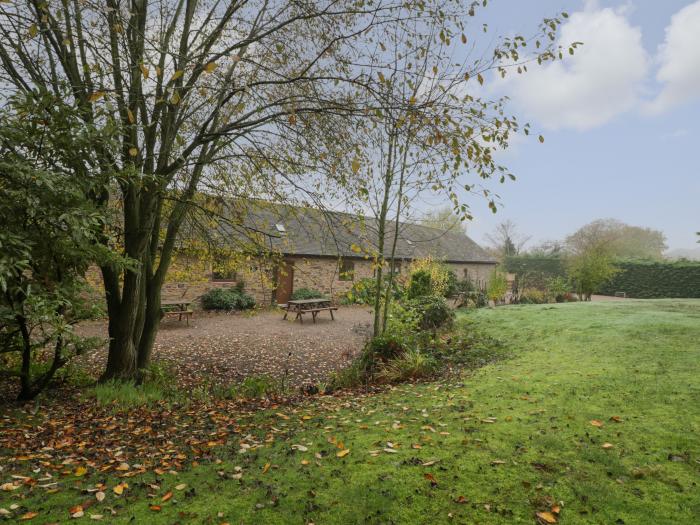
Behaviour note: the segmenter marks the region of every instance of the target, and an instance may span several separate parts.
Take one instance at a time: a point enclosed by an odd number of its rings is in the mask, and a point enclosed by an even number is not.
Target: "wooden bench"
[[[332,320],[334,320],[333,310],[338,310],[338,307],[330,306],[326,307],[322,307],[301,311],[298,313],[301,314],[310,312],[312,315],[312,319],[314,323],[319,312],[324,311],[329,311]],[[298,319],[303,323],[300,314]]]
[[[185,316],[187,326],[189,326],[189,319],[194,314],[193,310],[163,310],[163,316],[169,316],[171,317],[178,316],[178,320],[181,321],[183,316]]]

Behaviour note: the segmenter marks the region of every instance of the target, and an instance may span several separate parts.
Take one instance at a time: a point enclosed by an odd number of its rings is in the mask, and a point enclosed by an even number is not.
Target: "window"
[[[347,260],[342,260],[340,264],[339,271],[339,280],[344,281],[354,281],[354,262]]]
[[[213,281],[228,282],[237,281],[237,274],[236,270],[232,268],[230,259],[215,256],[212,265],[211,280]]]

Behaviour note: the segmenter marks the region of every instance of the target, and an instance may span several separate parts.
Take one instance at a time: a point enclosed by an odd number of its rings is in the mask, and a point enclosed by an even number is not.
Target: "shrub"
[[[402,335],[386,331],[384,333],[372,339],[367,345],[366,350],[374,360],[379,360],[385,362],[395,358],[407,350],[407,342]]]
[[[291,296],[291,300],[301,300],[310,299],[323,298],[324,296],[320,291],[313,289],[305,288],[301,288],[294,291]]]
[[[508,287],[507,279],[505,274],[496,268],[490,278],[486,293],[488,298],[493,301],[496,302],[502,301],[505,297]]]
[[[562,277],[558,276],[556,277],[552,277],[547,280],[546,291],[547,289],[547,294],[557,302],[564,302],[564,297],[569,291],[569,284],[567,280]]]
[[[430,278],[429,292],[419,294],[422,295],[437,295],[446,296],[449,291],[451,279],[449,267],[429,256],[428,257],[414,260],[410,265],[408,270],[409,282],[413,279],[414,273],[423,272],[429,274]]]
[[[406,306],[413,310],[419,314],[418,328],[422,330],[430,330],[434,332],[440,328],[450,325],[454,318],[454,313],[442,296],[434,295],[430,295],[416,298],[406,302]]]
[[[347,293],[341,301],[345,304],[374,304],[375,300],[376,280],[372,278],[366,278],[358,280],[354,283],[352,288]],[[393,290],[393,298],[397,299],[402,295],[403,290],[400,284],[395,279],[392,286]],[[385,280],[384,286],[388,286],[388,284]],[[385,292],[386,288],[383,289]]]
[[[376,375],[378,380],[390,383],[427,378],[433,376],[438,369],[437,361],[432,357],[418,350],[410,350],[384,364]]]
[[[521,304],[544,304],[549,302],[546,294],[544,291],[534,288],[528,288],[523,290],[520,294],[518,301]]]
[[[407,295],[408,299],[414,299],[425,296],[431,295],[432,287],[432,279],[430,274],[425,270],[419,270],[411,274],[409,284],[407,290]]]
[[[226,311],[239,310],[245,310],[255,307],[255,301],[251,296],[236,288],[215,288],[206,292],[201,299],[204,310],[222,310]]]

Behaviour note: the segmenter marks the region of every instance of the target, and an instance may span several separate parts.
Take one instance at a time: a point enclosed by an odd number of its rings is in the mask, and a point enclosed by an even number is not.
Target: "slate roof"
[[[313,208],[256,202],[245,206],[245,212],[239,209],[235,212],[246,229],[263,233],[269,248],[280,253],[291,255],[362,258],[366,256],[376,244],[378,227],[376,219],[341,212],[323,211]],[[430,255],[446,262],[461,263],[484,263],[497,264],[496,260],[486,252],[475,242],[459,230],[445,231],[412,223],[402,222],[399,226],[399,233],[396,250],[396,258],[410,260]],[[390,253],[395,225],[393,221],[388,221],[385,253]],[[237,235],[230,228],[228,235]]]

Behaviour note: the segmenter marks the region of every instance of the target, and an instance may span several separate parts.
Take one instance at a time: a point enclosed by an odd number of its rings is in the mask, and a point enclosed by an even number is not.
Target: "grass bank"
[[[130,470],[101,473],[88,465],[85,474],[69,466],[53,475],[50,488],[40,488],[41,482],[24,484],[16,490],[0,491],[1,505],[13,518],[35,512],[34,522],[67,522],[78,504],[84,520],[95,514],[112,523],[305,523],[328,524],[371,523],[467,523],[494,524],[543,522],[612,524],[693,523],[700,511],[700,301],[654,301],[501,307],[459,315],[457,330],[478,330],[504,341],[510,357],[454,380],[416,385],[404,384],[380,395],[319,399],[293,409],[284,407],[248,416],[233,437],[219,443],[214,435],[207,459],[178,469],[150,469],[133,477],[121,478]],[[38,478],[31,470],[41,463],[26,461],[27,476]],[[95,496],[98,490],[106,496],[99,502]],[[2,461],[16,467],[16,459]]]

